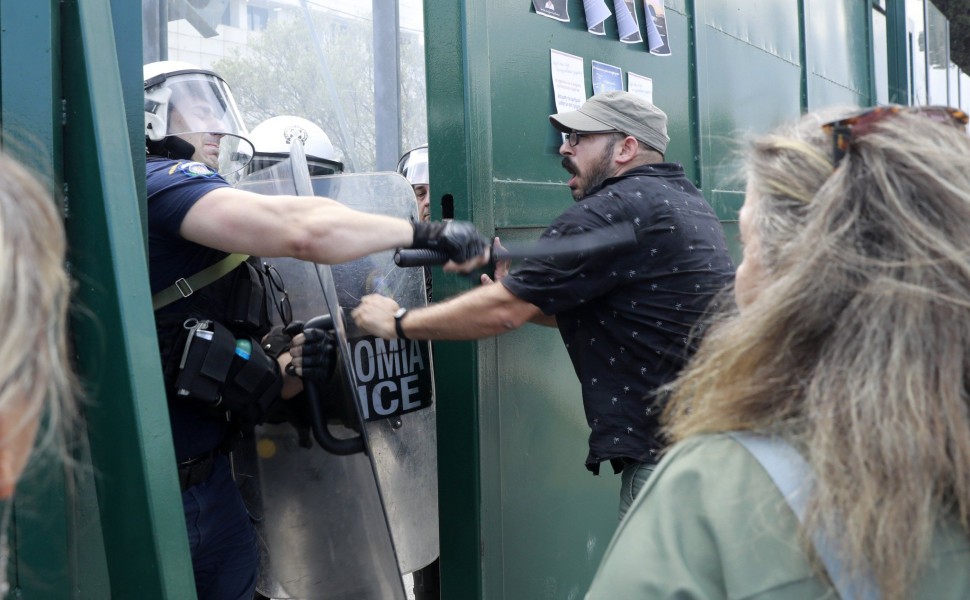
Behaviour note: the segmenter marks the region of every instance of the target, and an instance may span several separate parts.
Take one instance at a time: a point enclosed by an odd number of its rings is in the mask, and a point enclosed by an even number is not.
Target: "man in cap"
[[[734,269],[721,226],[714,212],[678,164],[663,162],[667,145],[666,114],[650,103],[628,92],[611,92],[591,97],[579,110],[549,116],[552,125],[565,135],[560,149],[575,204],[566,209],[543,233],[539,243],[559,243],[570,236],[595,236],[597,232],[628,223],[636,234],[636,244],[628,250],[524,260],[522,265],[494,283],[485,276],[481,287],[427,308],[403,312],[392,299],[367,295],[353,314],[358,325],[384,338],[445,339],[477,339],[513,330],[528,321],[558,327],[582,386],[583,401],[591,430],[586,468],[597,475],[602,462],[609,461],[615,473],[622,473],[620,512],[622,516],[655,464],[662,443],[657,439],[660,390],[675,377],[695,347],[689,334],[717,293],[732,280]]]

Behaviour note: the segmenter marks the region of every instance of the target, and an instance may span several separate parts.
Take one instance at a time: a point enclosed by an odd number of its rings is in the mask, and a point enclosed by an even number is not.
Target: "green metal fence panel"
[[[869,105],[874,96],[870,75],[871,37],[869,28],[871,21],[871,2],[867,0],[814,0],[805,4],[805,30],[808,106],[810,110],[833,105]]]
[[[736,0],[695,1],[700,145],[704,192],[722,220],[734,220],[743,200],[743,180],[737,171],[736,151],[748,132],[761,131],[798,116],[801,110],[801,70],[798,2],[791,0],[772,2],[744,2]]]
[[[906,0],[889,0],[886,5],[886,17],[888,56],[889,102],[904,105],[910,104],[910,74],[907,33]]]
[[[72,151],[64,166],[68,214],[67,225],[79,302],[90,311],[77,320],[75,328],[79,367],[91,392],[86,414],[112,598],[191,599],[195,594],[187,543],[154,330],[138,199],[135,174],[116,50],[113,43],[112,14],[108,0],[68,0],[63,6],[64,52],[63,74],[66,117],[64,146]],[[124,46],[128,52],[141,53],[141,44],[136,32]]]
[[[442,598],[540,598],[581,597],[616,526],[619,478],[609,474],[592,478],[583,466],[588,432],[575,376],[556,331],[530,326],[512,334],[474,344],[435,344],[439,432]],[[550,49],[583,56],[587,95],[591,95],[591,60],[607,63],[628,71],[655,79],[654,100],[671,115],[669,159],[682,162],[696,178],[689,58],[689,21],[684,3],[668,5],[668,31],[673,54],[669,58],[650,55],[643,44],[621,44],[617,38],[615,18],[607,21],[605,37],[587,33],[581,0],[569,1],[570,23],[563,23],[535,15],[528,3],[512,0],[455,3],[450,0],[426,0],[427,52],[431,188],[435,196],[453,195],[457,217],[471,216],[482,230],[496,232],[505,239],[532,239],[572,201],[557,152],[561,139],[548,123],[548,115],[555,112],[550,69]],[[436,275],[435,294],[437,300],[466,287],[468,282]],[[637,3],[639,23],[643,24],[643,3]]]

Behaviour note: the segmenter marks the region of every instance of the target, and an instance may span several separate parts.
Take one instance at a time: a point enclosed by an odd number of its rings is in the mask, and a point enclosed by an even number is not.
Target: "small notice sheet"
[[[551,70],[555,100],[556,112],[572,111],[577,109],[586,101],[584,63],[582,57],[551,49]]]
[[[600,62],[594,60],[591,61],[592,85],[594,95],[611,91],[622,91],[622,72],[619,67]]]
[[[653,104],[653,84],[652,79],[632,72],[628,72],[628,92],[636,94]]]

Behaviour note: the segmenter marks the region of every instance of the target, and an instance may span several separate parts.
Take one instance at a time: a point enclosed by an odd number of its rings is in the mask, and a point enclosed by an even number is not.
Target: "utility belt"
[[[178,464],[178,473],[181,492],[184,492],[194,486],[207,480],[212,473],[218,454],[218,450],[213,450],[204,454],[182,462]]]

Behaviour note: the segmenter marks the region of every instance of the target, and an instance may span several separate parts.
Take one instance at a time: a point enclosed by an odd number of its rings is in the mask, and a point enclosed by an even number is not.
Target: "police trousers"
[[[232,476],[228,458],[220,453],[207,480],[190,487],[182,493],[182,498],[196,585],[198,600],[253,600],[259,563],[257,540],[254,528]]]

